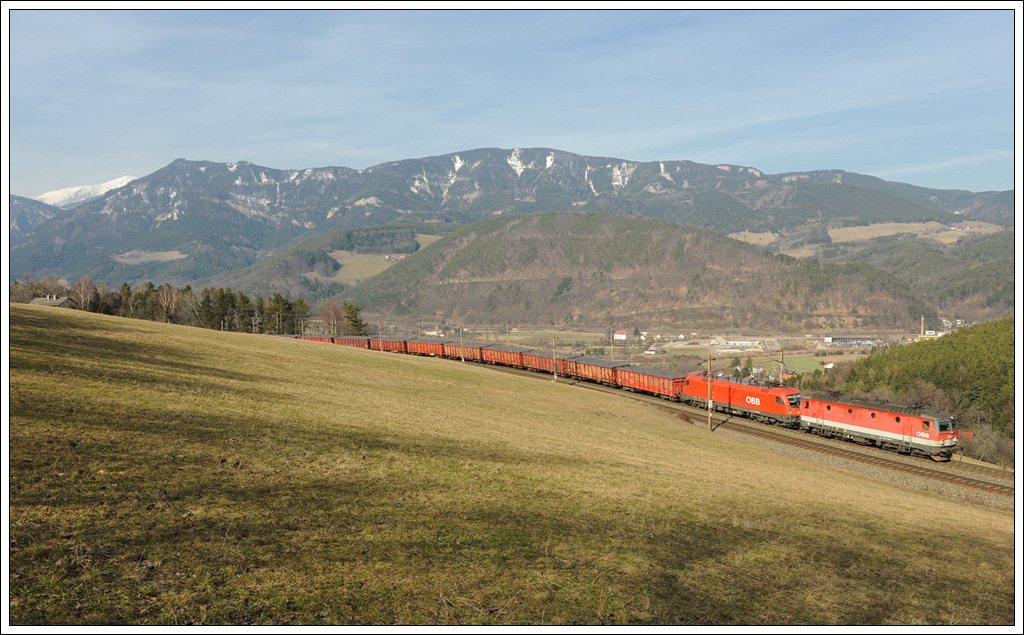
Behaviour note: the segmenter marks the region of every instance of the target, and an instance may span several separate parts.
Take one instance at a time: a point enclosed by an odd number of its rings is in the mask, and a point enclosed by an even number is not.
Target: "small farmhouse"
[[[73,309],[78,308],[78,303],[73,299],[67,296],[48,295],[44,298],[35,298],[29,304],[36,305],[49,306],[63,308],[69,308]]]

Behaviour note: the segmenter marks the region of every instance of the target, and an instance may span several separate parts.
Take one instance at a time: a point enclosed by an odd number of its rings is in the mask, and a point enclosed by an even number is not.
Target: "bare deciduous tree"
[[[92,279],[88,276],[83,276],[77,280],[71,289],[70,293],[70,297],[77,302],[79,308],[85,310],[94,292],[97,288]]]

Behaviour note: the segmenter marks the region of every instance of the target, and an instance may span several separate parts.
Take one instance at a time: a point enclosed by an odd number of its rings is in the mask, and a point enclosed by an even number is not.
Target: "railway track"
[[[731,420],[720,422],[719,427],[725,427],[749,435],[843,458],[946,482],[984,491],[1013,497],[1015,492],[1014,487],[980,480],[923,465],[916,465],[857,451],[853,449],[841,448],[815,442],[811,439],[802,439],[778,433],[770,429],[756,429],[753,425],[739,424]]]
[[[779,428],[717,412],[712,415],[712,428],[727,430],[769,441],[865,464],[964,487],[974,490],[1014,498],[1015,487],[993,480],[1012,481],[1013,475],[995,469],[963,463],[957,464],[957,469],[993,479],[983,480],[938,467],[948,464],[919,464],[900,456],[890,457],[888,452],[874,448],[860,446],[833,439],[822,438],[802,432]],[[695,425],[707,421],[707,411],[685,404],[667,401],[654,396],[568,378],[558,379],[576,386],[629,398],[664,409]],[[550,381],[550,376],[531,371],[495,366],[496,369],[527,377],[542,378]],[[836,447],[840,443],[851,447]]]

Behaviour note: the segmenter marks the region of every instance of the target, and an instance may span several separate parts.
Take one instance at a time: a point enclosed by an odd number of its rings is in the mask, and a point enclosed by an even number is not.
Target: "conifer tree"
[[[346,325],[346,334],[351,335],[365,335],[369,332],[366,324],[362,319],[360,313],[361,310],[359,306],[346,300],[342,305],[342,310],[345,317]]]

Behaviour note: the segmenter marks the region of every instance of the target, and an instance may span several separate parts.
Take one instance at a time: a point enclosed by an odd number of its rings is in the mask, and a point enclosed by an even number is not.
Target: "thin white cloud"
[[[338,164],[359,168],[390,160],[479,147],[544,145],[575,152],[644,160],[714,158],[779,172],[855,163],[874,174],[894,164],[871,162],[870,156],[905,155],[904,165],[929,165],[939,144],[960,145],[1013,130],[1013,22],[1005,12],[720,11],[554,12],[17,12],[13,13],[11,78],[12,181],[15,191],[73,185],[73,154],[89,150],[89,170],[107,163],[118,177],[125,154],[161,165],[179,156],[233,160],[244,157],[276,167]],[[48,168],[64,156],[61,175]]]

